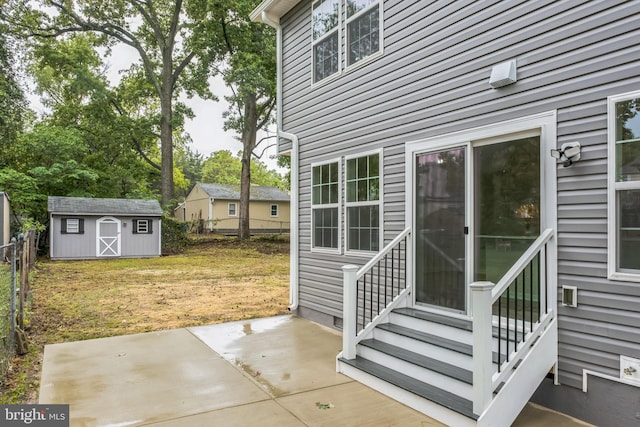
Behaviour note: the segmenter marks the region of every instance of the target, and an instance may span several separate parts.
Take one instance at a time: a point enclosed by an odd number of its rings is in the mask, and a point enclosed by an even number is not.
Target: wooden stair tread
[[[340,357],[340,361],[405,390],[454,411],[471,419],[477,420],[478,416],[473,413],[473,404],[471,401],[429,384],[425,383],[359,356],[355,356],[357,358],[349,360]]]
[[[368,347],[401,360],[446,376],[471,385],[473,381],[473,373],[470,371],[427,356],[412,352],[403,348],[374,339],[368,339],[360,342],[360,345]]]

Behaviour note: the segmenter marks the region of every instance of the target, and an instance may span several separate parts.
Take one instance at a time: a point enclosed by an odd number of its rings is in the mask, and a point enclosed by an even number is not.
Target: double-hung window
[[[380,154],[378,152],[354,158],[346,158],[346,205],[347,251],[365,251],[370,252],[380,250],[380,226],[381,214],[380,203]]]
[[[279,205],[277,204],[272,204],[270,207],[270,211],[271,217],[278,217],[279,215]]]
[[[235,203],[228,203],[228,216],[231,217],[236,217],[237,215],[237,204]]]
[[[616,279],[630,279],[640,281],[640,119],[640,92],[610,97],[608,106],[609,144],[609,277]]]
[[[340,168],[338,160],[334,162],[312,165],[312,249],[320,249],[339,250],[340,232],[339,212],[340,210]]]
[[[314,81],[319,81],[338,72],[340,56],[339,53],[339,44],[340,34],[339,30],[340,4],[340,0],[315,0],[312,6],[313,59],[313,71]]]
[[[346,28],[347,38],[347,66],[352,65],[363,59],[372,55],[380,50],[380,7],[379,0],[347,0],[346,3],[347,12]]]
[[[367,58],[371,57],[382,50],[382,0],[314,0],[312,4],[312,46],[313,82],[316,83],[340,72],[341,68],[352,66]],[[341,60],[344,54],[346,61]],[[342,36],[343,31],[347,37]]]

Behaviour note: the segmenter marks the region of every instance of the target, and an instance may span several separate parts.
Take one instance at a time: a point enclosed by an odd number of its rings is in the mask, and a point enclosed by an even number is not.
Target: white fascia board
[[[249,15],[250,19],[255,22],[262,22],[262,13],[265,12],[273,19],[277,21],[285,14],[293,8],[301,0],[263,0]]]

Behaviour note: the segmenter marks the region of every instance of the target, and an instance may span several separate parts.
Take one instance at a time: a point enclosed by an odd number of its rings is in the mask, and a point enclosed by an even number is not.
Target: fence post
[[[12,251],[11,260],[11,293],[10,322],[11,328],[10,341],[10,345],[11,351],[15,351],[16,323],[16,296],[17,288],[16,284],[17,280],[16,274],[17,242],[15,238],[11,238],[11,253]]]
[[[494,284],[490,282],[475,282],[470,285],[472,293],[472,304],[473,318],[472,322],[473,330],[473,411],[476,415],[480,416],[489,405],[492,399],[492,313],[492,299],[491,294]]]
[[[342,357],[348,360],[356,358],[356,346],[355,341],[356,335],[357,289],[357,283],[356,274],[359,268],[354,265],[346,265],[342,267],[343,273],[343,329],[342,333],[343,337],[343,346]]]

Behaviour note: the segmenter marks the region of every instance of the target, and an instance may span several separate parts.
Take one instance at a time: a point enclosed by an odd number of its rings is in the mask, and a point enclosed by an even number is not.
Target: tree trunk
[[[161,151],[161,195],[163,208],[168,206],[172,202],[174,193],[173,168],[173,134],[172,111],[172,99],[173,87],[172,74],[173,62],[170,54],[164,56],[163,66],[161,79],[162,81],[160,105],[161,109],[160,129]]]
[[[243,149],[241,163],[242,163],[241,180],[238,239],[246,239],[250,238],[250,218],[249,205],[250,199],[251,177],[250,167],[251,163],[251,157],[256,143],[257,123],[258,119],[257,112],[257,98],[255,93],[251,93],[245,97],[244,114],[244,126],[242,135]]]

